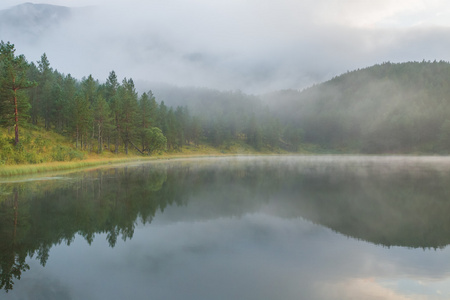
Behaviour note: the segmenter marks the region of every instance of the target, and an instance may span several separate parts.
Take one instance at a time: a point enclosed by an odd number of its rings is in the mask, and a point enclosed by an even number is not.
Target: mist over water
[[[295,157],[238,157],[164,161],[107,168],[63,175],[64,180],[51,180],[35,178],[31,181],[13,181],[1,184],[0,225],[2,284],[12,282],[8,292],[0,294],[7,299],[27,299],[36,294],[51,300],[63,297],[70,299],[120,299],[131,294],[140,298],[151,293],[154,299],[244,298],[291,299],[341,299],[356,295],[365,299],[402,299],[408,295],[445,299],[449,296],[448,284],[449,235],[448,216],[450,204],[447,200],[450,162],[447,158],[431,157],[369,157],[337,156]],[[12,271],[13,265],[22,269],[20,281]]]
[[[138,163],[49,176],[32,176],[0,181],[0,299],[260,299],[450,299],[450,201],[450,161],[449,157],[355,156],[315,156],[249,157],[195,159]],[[188,106],[200,137],[224,153],[245,144],[253,150],[349,153],[450,153],[450,109],[448,101],[450,4],[442,0],[360,1],[306,0],[250,1],[162,1],[50,0],[40,5],[11,0],[0,2],[0,40],[9,41],[34,64],[46,53],[52,70],[80,79],[90,74],[102,84],[113,69],[120,78],[133,78],[139,93],[153,91],[159,104]],[[187,142],[180,137],[180,149]]]

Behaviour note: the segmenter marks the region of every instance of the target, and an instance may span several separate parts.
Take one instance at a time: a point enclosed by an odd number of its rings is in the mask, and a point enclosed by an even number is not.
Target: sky
[[[91,75],[103,82],[113,69],[119,77],[133,78],[135,82],[166,83],[175,85],[214,88],[222,90],[239,90],[250,93],[262,93],[283,89],[301,89],[349,71],[388,61],[397,62],[431,60],[450,60],[450,2],[442,0],[280,0],[276,1],[260,0],[90,0],[42,0],[46,3],[71,7],[88,7],[70,18],[38,34],[34,38],[15,33],[8,28],[0,28],[0,39],[10,41],[16,45],[17,52],[25,54],[29,61],[37,61],[45,51],[52,66],[65,74],[70,73],[77,78]],[[0,10],[25,2],[18,0],[1,0]]]

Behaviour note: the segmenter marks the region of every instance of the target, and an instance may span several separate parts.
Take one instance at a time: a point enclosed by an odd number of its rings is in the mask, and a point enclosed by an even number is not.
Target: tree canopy
[[[188,145],[206,144],[226,150],[234,144],[246,145],[258,151],[313,151],[363,153],[448,153],[450,136],[449,122],[450,104],[450,63],[441,61],[427,62],[385,63],[340,75],[324,83],[313,86],[302,91],[291,90],[279,91],[260,96],[248,95],[239,91],[221,91],[197,88],[171,88],[154,92],[150,90],[139,94],[132,78],[119,79],[114,70],[102,81],[89,75],[80,80],[59,72],[51,66],[50,60],[45,53],[37,63],[28,63],[23,55],[16,56],[13,44],[0,42],[0,125],[15,129],[14,145],[20,146],[19,126],[36,126],[65,135],[72,141],[75,149],[100,153],[104,151],[127,154],[131,151],[147,155],[167,150],[177,151]]]

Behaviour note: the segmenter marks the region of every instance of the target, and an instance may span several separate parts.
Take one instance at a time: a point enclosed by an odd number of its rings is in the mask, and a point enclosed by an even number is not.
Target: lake
[[[81,172],[6,180],[0,183],[0,233],[1,299],[259,299],[450,299],[450,158],[433,157],[297,156],[273,156],[269,157],[240,157],[158,161],[106,167]]]

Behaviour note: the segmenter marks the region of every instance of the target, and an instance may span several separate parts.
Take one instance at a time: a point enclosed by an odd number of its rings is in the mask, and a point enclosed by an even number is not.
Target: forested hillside
[[[448,153],[450,148],[450,65],[446,62],[413,62],[397,64],[387,63],[347,73],[302,91],[286,90],[260,96],[248,95],[238,91],[231,92],[196,88],[183,88],[167,87],[156,92],[157,97],[150,91],[139,94],[131,78],[119,79],[113,70],[103,81],[89,76],[78,79],[53,69],[45,52],[36,63],[27,61],[23,55],[16,55],[14,44],[0,42],[0,124],[10,132],[14,132],[14,139],[3,133],[0,137],[0,164],[37,163],[50,160],[67,160],[84,157],[84,153],[139,153],[145,155],[163,151],[177,151],[188,145],[193,147],[204,144],[225,150],[235,144],[246,145],[255,151],[296,151],[303,150],[338,153]],[[70,146],[53,147],[51,151],[59,152],[46,158],[38,153],[46,146],[43,135],[32,133],[37,129],[58,133],[66,138]],[[172,105],[165,104],[165,99]]]
[[[262,149],[277,150],[281,147],[292,150],[296,150],[300,141],[298,137],[290,138],[286,129],[281,127],[279,121],[264,109],[257,98],[237,92],[226,92],[212,91],[208,94],[201,94],[202,99],[198,106],[192,107],[183,106],[169,107],[160,99],[156,99],[151,91],[138,94],[132,78],[120,80],[113,70],[102,84],[90,75],[79,80],[69,74],[65,75],[53,69],[45,52],[36,63],[27,61],[23,55],[16,55],[14,44],[2,42],[0,46],[0,121],[3,127],[15,132],[14,140],[4,136],[0,137],[0,163],[38,163],[43,161],[42,157],[25,152],[39,147],[39,141],[27,134],[26,142],[28,146],[25,151],[23,134],[37,128],[53,131],[67,137],[71,142],[75,150],[100,153],[104,151],[127,154],[131,151],[147,155],[166,150],[178,150],[187,145],[209,144],[215,147],[228,147],[234,143],[243,143],[258,151]],[[70,155],[62,153],[59,157],[74,158],[80,155]],[[72,153],[72,149],[64,149]]]
[[[292,90],[277,92],[264,96],[264,100],[270,105],[270,109],[286,124],[302,129],[304,133],[304,142],[317,144],[325,148],[345,152],[380,153],[449,153],[450,147],[450,63],[441,61],[424,62],[386,63],[359,70],[346,73],[320,85],[316,85],[301,92]]]

